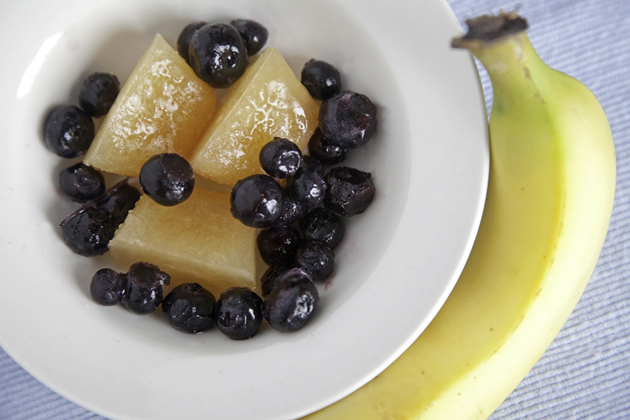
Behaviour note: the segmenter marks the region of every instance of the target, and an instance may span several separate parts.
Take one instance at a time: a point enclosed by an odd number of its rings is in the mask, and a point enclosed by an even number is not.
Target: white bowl
[[[20,365],[53,390],[87,408],[111,418],[148,419],[292,419],[314,411],[344,397],[373,378],[401,354],[426,327],[446,299],[464,266],[478,227],[486,191],[488,156],[485,109],[474,63],[468,54],[449,49],[450,38],[462,32],[445,0],[395,3],[351,0],[309,2],[164,0],[37,1],[6,4],[0,17],[3,57],[0,114],[3,130],[4,157],[0,172],[2,278],[0,344]],[[346,237],[336,252],[336,271],[332,280],[321,288],[321,307],[309,326],[297,332],[283,335],[266,326],[250,341],[230,341],[216,330],[199,335],[185,335],[168,326],[159,314],[136,316],[119,307],[101,307],[91,300],[88,288],[93,272],[111,263],[106,256],[89,259],[72,254],[61,240],[57,224],[76,207],[57,192],[57,171],[75,161],[65,161],[46,150],[42,138],[43,119],[54,105],[75,104],[82,78],[95,71],[112,72],[124,81],[157,31],[173,46],[181,28],[191,20],[224,21],[240,17],[258,20],[269,29],[269,44],[278,48],[298,75],[306,60],[314,57],[335,64],[342,72],[344,87],[368,95],[379,107],[379,125],[376,137],[363,148],[353,151],[346,164],[371,173],[378,192],[372,206],[362,215],[348,219]]]

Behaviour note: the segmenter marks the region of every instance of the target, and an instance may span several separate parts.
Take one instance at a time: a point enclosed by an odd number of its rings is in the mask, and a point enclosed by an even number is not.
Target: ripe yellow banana
[[[486,419],[513,390],[537,361],[563,326],[580,297],[597,262],[606,234],[612,210],[616,173],[615,152],[608,121],[600,105],[592,93],[578,81],[547,66],[536,53],[525,32],[526,21],[513,13],[469,19],[469,34],[452,42],[455,47],[470,49],[488,71],[493,86],[494,98],[490,121],[491,164],[487,200],[477,238],[465,268],[455,288],[436,318],[407,351],[380,375],[350,396],[306,418],[311,420],[430,419]]]

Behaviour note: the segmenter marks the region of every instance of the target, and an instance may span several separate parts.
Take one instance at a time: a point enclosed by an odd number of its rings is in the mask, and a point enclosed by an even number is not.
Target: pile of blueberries
[[[174,287],[167,296],[163,298],[163,286],[170,284],[171,277],[154,265],[144,262],[137,262],[131,265],[127,273],[120,273],[108,268],[97,271],[91,280],[90,291],[95,301],[103,305],[110,306],[120,303],[131,312],[142,315],[154,312],[161,304],[164,317],[175,329],[189,333],[199,333],[209,330],[216,323],[218,329],[231,339],[239,340],[251,337],[258,331],[263,319],[261,311],[263,300],[247,287],[231,288],[223,292],[217,302],[214,295],[196,283],[187,283]]]
[[[121,303],[130,311],[139,314],[151,313],[161,305],[164,317],[175,329],[190,333],[201,333],[215,325],[229,338],[238,340],[255,336],[264,318],[276,330],[286,332],[299,330],[311,319],[320,298],[314,282],[328,278],[333,272],[335,256],[333,250],[340,242],[345,232],[343,218],[361,214],[372,201],[375,191],[370,174],[348,166],[335,166],[324,172],[324,165],[336,165],[344,161],[348,152],[367,143],[374,133],[377,125],[376,108],[367,96],[349,91],[341,91],[340,74],[334,66],[322,61],[310,60],[301,71],[302,82],[314,99],[321,100],[319,124],[308,145],[309,155],[304,155],[294,143],[284,138],[276,138],[263,147],[259,156],[261,165],[266,174],[249,176],[234,185],[230,199],[232,215],[247,226],[262,229],[257,238],[260,255],[269,266],[261,281],[263,299],[246,287],[235,287],[224,291],[217,300],[211,293],[196,283],[180,284],[163,297],[163,286],[170,284],[170,276],[151,263],[137,262],[124,274],[108,268],[97,271],[91,281],[90,290],[95,302],[109,306]],[[59,172],[60,187],[72,200],[84,204],[60,223],[65,243],[76,253],[86,256],[102,255],[116,231],[140,197],[140,192],[125,179],[106,191],[103,176],[95,169],[79,163]],[[191,23],[182,30],[177,41],[178,52],[201,79],[216,89],[229,87],[244,73],[251,55],[256,54],[267,41],[268,31],[256,21],[238,19],[226,24]],[[44,136],[47,146],[60,157],[69,158],[81,156],[89,147],[94,137],[93,117],[105,115],[113,104],[120,87],[116,77],[105,73],[95,73],[86,79],[79,98],[80,106],[61,106],[52,111],[45,122]],[[150,158],[140,170],[139,180],[142,191],[160,205],[173,206],[187,200],[194,187],[194,174],[188,162],[178,154],[164,153]]]
[[[59,171],[58,178],[60,190],[73,201],[83,204],[80,208],[65,218],[60,224],[65,243],[77,254],[85,256],[95,256],[105,253],[109,242],[113,237],[116,230],[139,199],[141,193],[125,179],[106,191],[105,179],[99,171],[80,162]],[[119,92],[120,84],[116,76],[106,73],[94,73],[85,79],[81,88],[78,99],[79,106],[71,105],[64,105],[54,108],[47,117],[44,124],[44,141],[48,148],[60,157],[69,159],[81,156],[87,151],[95,136],[94,119],[105,115],[113,104]]]
[[[287,139],[277,137],[262,148],[259,155],[260,164],[266,174],[252,175],[237,182],[231,193],[231,213],[247,226],[263,229],[257,237],[257,246],[262,259],[270,266],[261,279],[262,294],[264,298],[264,316],[274,328],[288,331],[292,327],[276,325],[282,323],[290,325],[291,313],[299,313],[302,319],[309,319],[315,310],[319,297],[314,282],[325,280],[333,273],[335,260],[334,248],[339,244],[345,233],[343,218],[362,214],[373,200],[375,189],[370,174],[348,166],[336,166],[324,171],[324,165],[336,165],[344,161],[349,151],[365,145],[372,138],[377,126],[376,107],[367,96],[350,91],[342,91],[339,71],[331,64],[318,60],[309,60],[301,72],[302,82],[313,98],[322,101],[319,116],[319,125],[308,144],[309,155],[303,156],[297,145]],[[300,328],[307,322],[300,322]]]

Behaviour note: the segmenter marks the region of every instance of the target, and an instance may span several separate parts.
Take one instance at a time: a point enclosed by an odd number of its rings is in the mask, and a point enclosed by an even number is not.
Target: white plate
[[[449,49],[450,38],[462,31],[444,0],[399,3],[354,0],[309,2],[176,0],[138,0],[3,2],[0,8],[0,49],[3,57],[0,112],[3,154],[0,176],[1,233],[0,248],[2,259],[0,344],[18,363],[53,390],[87,408],[112,418],[139,419],[286,419],[300,417],[344,397],[374,377],[404,351],[430,322],[454,286],[474,240],[484,203],[488,164],[485,110],[474,63],[468,54]],[[88,283],[95,270],[108,264],[107,258],[86,259],[72,254],[62,243],[56,224],[75,207],[56,191],[56,173],[70,164],[45,149],[41,134],[44,117],[53,106],[75,102],[82,78],[94,71],[112,72],[124,80],[157,31],[173,45],[180,29],[191,20],[227,21],[236,17],[255,18],[270,29],[269,44],[278,47],[298,74],[305,61],[315,56],[339,66],[345,87],[369,95],[380,109],[378,135],[361,150],[354,151],[348,164],[373,173],[378,195],[367,212],[348,221],[347,235],[337,253],[337,267],[331,287],[323,288],[318,316],[302,331],[282,335],[267,327],[251,340],[234,343],[215,331],[193,337],[171,329],[158,314],[138,317],[120,308],[99,307],[89,299]]]

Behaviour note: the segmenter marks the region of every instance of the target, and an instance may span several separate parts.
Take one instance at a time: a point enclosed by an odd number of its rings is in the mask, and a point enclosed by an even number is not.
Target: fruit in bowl
[[[200,137],[207,127],[215,111],[216,97],[214,90],[196,76],[190,67],[158,33],[135,67],[102,124],[84,158],[84,163],[103,171],[133,177],[137,177],[143,164],[154,155],[161,153],[176,153],[188,159]]]
[[[311,140],[324,141],[317,125],[335,127],[327,134],[331,142],[342,142],[349,133],[360,133],[360,141],[342,145],[345,154],[369,141],[376,128],[376,108],[367,96],[349,91],[323,98],[321,109],[314,91],[322,91],[329,79],[303,76],[301,82],[276,48],[268,47],[250,66],[248,55],[260,49],[266,37],[251,21],[239,22],[241,31],[228,24],[190,24],[182,28],[175,51],[159,34],[155,36],[118,94],[118,78],[112,74],[96,73],[87,78],[82,89],[91,92],[87,107],[97,104],[108,112],[81,165],[100,176],[97,169],[128,177],[115,188],[134,189],[134,197],[115,218],[102,209],[101,197],[95,197],[62,223],[66,243],[77,253],[90,257],[109,251],[117,265],[129,267],[128,274],[111,269],[100,269],[91,281],[94,301],[110,306],[120,302],[132,312],[144,314],[154,311],[163,301],[162,286],[173,284],[172,301],[163,306],[166,318],[176,329],[199,333],[208,329],[212,311],[208,310],[201,329],[180,326],[189,318],[179,319],[180,306],[186,304],[192,314],[197,305],[191,294],[174,295],[186,285],[212,300],[238,288],[226,308],[261,289],[257,280],[257,259],[269,264],[282,263],[272,281],[266,282],[265,305],[256,304],[272,327],[282,332],[299,330],[310,321],[320,296],[316,284],[328,278],[334,272],[335,256],[332,248],[338,244],[345,228],[340,218],[360,214],[370,204],[375,191],[368,173],[347,167],[329,169],[328,175],[340,170],[353,171],[365,178],[349,187],[327,181],[325,165],[331,160],[302,155]],[[168,277],[168,281],[138,283],[132,271],[145,266]],[[218,328],[233,340],[254,336],[262,320],[262,315],[255,317],[257,325],[237,334]],[[245,320],[228,310],[215,321],[225,327]],[[328,221],[319,227],[304,220],[318,211],[329,212]],[[230,87],[216,113],[213,88]],[[280,280],[297,269],[300,273],[300,285]],[[329,191],[347,207],[329,205],[325,197]],[[129,177],[137,177],[143,195],[129,185]],[[231,194],[215,191],[220,183],[232,186]],[[108,88],[99,88],[97,82],[106,76]],[[197,185],[196,176],[215,182]],[[336,233],[333,243],[319,238]],[[350,212],[358,198],[362,205]],[[104,112],[90,113],[96,119]],[[133,295],[137,307],[128,302]],[[305,64],[307,70],[314,59]]]
[[[265,49],[230,90],[220,105],[214,121],[199,143],[191,159],[191,164],[197,173],[216,182],[231,186],[247,176],[263,172],[259,160],[259,154],[262,147],[276,137],[286,138],[297,144],[300,149],[304,149],[317,127],[319,106],[300,82],[277,49],[270,47]]]

